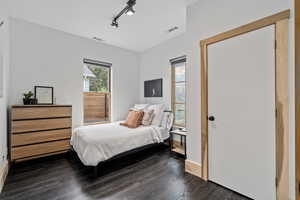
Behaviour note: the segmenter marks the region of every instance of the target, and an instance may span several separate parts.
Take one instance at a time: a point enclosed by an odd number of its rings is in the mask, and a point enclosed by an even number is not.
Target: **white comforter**
[[[121,122],[117,122],[108,124],[98,125],[83,126],[75,129],[72,136],[71,141],[73,148],[77,153],[82,163],[88,166],[96,166],[99,162],[104,161],[114,156],[127,151],[150,144],[163,142],[163,138],[161,128],[154,126],[141,126],[137,128],[133,129],[129,128],[119,125]]]

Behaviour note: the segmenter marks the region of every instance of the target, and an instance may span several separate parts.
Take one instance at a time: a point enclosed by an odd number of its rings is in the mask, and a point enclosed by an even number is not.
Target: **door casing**
[[[288,111],[289,107],[288,94],[288,20],[290,16],[290,10],[286,10],[276,14],[256,21],[209,38],[204,40],[200,41],[201,55],[201,149],[202,161],[201,165],[202,169],[202,178],[207,181],[209,180],[208,173],[208,118],[208,83],[207,79],[208,65],[208,56],[207,46],[243,34],[263,28],[271,25],[275,25],[275,49],[276,47],[275,56],[275,91],[276,113],[274,113],[276,116],[276,191],[277,200],[289,199],[289,124]]]

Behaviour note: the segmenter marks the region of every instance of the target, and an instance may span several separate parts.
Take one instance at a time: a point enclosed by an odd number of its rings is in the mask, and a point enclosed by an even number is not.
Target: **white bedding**
[[[83,164],[90,166],[96,166],[99,162],[104,161],[114,156],[127,151],[150,144],[156,143],[160,143],[169,137],[168,131],[163,128],[155,126],[141,126],[137,128],[133,129],[123,126],[119,125],[120,121],[108,124],[98,125],[83,126],[75,129],[72,136],[71,141],[74,150],[75,150]]]

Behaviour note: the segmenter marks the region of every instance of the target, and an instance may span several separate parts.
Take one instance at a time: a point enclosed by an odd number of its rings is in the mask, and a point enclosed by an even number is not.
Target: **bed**
[[[171,113],[167,117],[168,124],[166,126],[160,125],[139,126],[138,128],[130,128],[120,125],[120,121],[107,124],[96,125],[82,126],[78,128],[74,129],[71,139],[71,144],[73,149],[77,154],[82,163],[87,166],[93,166],[95,170],[94,172],[96,177],[98,174],[98,167],[101,163],[115,158],[122,154],[126,154],[144,147],[150,146],[154,144],[160,144],[169,139],[169,131],[173,117]]]

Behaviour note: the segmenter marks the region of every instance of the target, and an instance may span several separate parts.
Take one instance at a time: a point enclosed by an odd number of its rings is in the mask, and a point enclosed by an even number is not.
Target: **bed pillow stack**
[[[164,115],[164,111],[165,107],[164,104],[156,104],[152,105],[146,104],[135,104],[134,109],[141,110],[143,110],[144,114],[143,121],[142,119],[142,124],[148,126],[148,125],[161,126],[162,120]]]
[[[152,121],[154,117],[154,110],[149,109],[149,104],[135,104],[133,109],[135,110],[139,110],[144,112],[144,115],[142,121],[142,125],[148,126],[151,125]]]
[[[152,125],[157,126],[161,126],[165,108],[164,104],[157,104],[153,105],[145,104],[135,104],[135,106],[134,107],[130,109],[128,116],[125,122],[120,125],[126,126],[130,128],[136,128],[141,125],[147,126]]]

